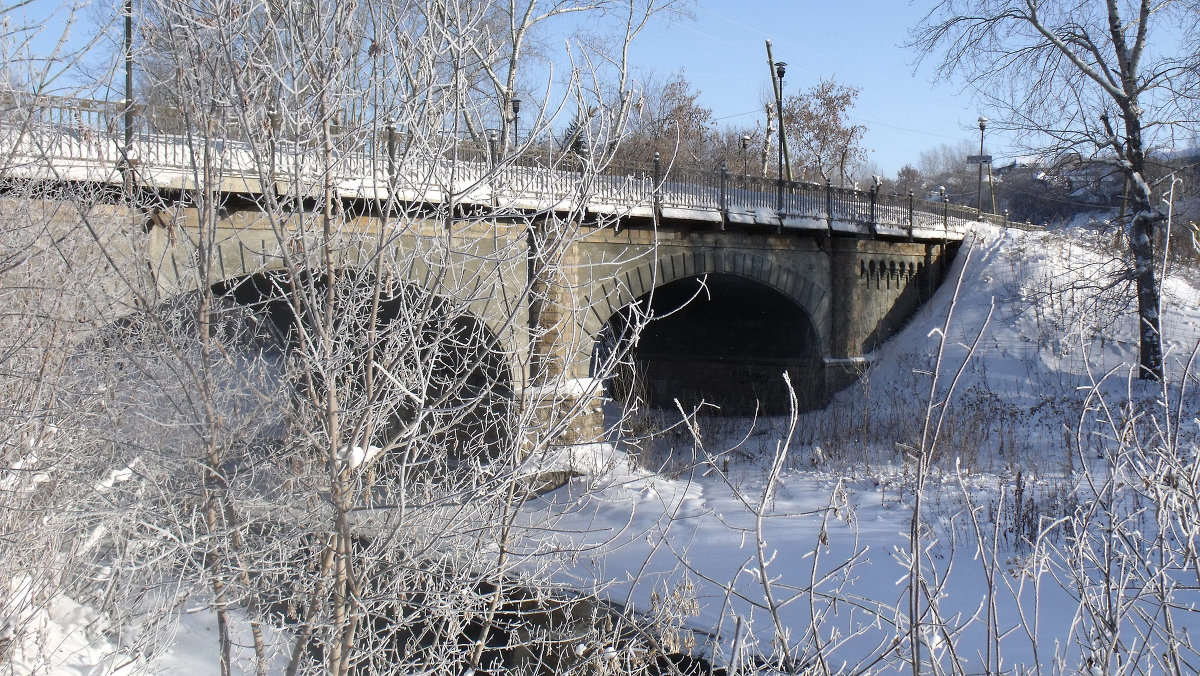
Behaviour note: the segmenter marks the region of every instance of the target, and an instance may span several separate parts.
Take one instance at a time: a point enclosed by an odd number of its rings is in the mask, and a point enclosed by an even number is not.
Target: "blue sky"
[[[770,89],[764,40],[771,39],[775,59],[788,63],[784,94],[804,90],[828,77],[861,90],[852,118],[868,128],[864,145],[882,173],[891,176],[907,162],[915,163],[920,152],[944,143],[954,145],[964,140],[978,144],[978,115],[989,116],[954,84],[931,82],[933,68],[926,64],[914,73],[913,54],[899,46],[908,38],[908,30],[922,18],[930,3],[893,0],[695,0],[694,21],[660,22],[640,37],[633,54],[640,67],[666,75],[682,69],[694,88],[701,92],[700,103],[713,110],[720,123],[752,124],[764,117],[758,100]],[[1000,161],[1004,153],[1003,143],[989,136],[988,148]]]

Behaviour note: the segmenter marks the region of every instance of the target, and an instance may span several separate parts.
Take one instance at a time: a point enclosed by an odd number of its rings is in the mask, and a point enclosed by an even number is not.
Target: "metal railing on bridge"
[[[1034,228],[1031,224],[1009,222],[1006,215],[982,213],[974,208],[877,190],[858,190],[813,183],[786,181],[664,163],[657,156],[650,166],[628,166],[527,143],[518,149],[500,149],[485,140],[456,138],[446,135],[419,143],[391,127],[365,125],[350,131],[338,130],[334,170],[339,180],[379,194],[403,194],[414,200],[513,203],[532,198],[551,204],[586,199],[587,208],[638,209],[673,213],[676,218],[764,224],[813,228],[822,220],[831,231],[844,224],[874,234],[910,234],[918,230],[961,234],[972,223],[983,221],[1003,226]],[[221,138],[198,139],[185,134],[180,113],[160,108],[134,108],[136,124],[130,148],[124,148],[123,103],[0,92],[0,148],[7,170],[40,160],[59,167],[83,167],[118,173],[127,155],[142,170],[194,171],[202,164],[201,149],[218,158],[223,171],[255,177],[268,160],[275,167],[285,157],[290,171],[317,176],[316,147],[297,140],[297,130],[270,128],[253,140],[238,132],[240,124],[229,125]]]

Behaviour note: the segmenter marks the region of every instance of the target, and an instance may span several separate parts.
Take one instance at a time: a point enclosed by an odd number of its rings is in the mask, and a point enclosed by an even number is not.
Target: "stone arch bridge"
[[[347,219],[337,265],[344,270],[370,270],[379,255],[404,260],[405,281],[440,297],[461,301],[512,358],[509,380],[528,386],[556,380],[584,383],[596,374],[597,361],[629,325],[650,317],[628,357],[641,382],[639,395],[655,406],[715,404],[727,412],[780,412],[788,400],[781,372],[788,371],[802,408],[820,406],[861,372],[864,355],[892,334],[935,291],[962,235],[948,231],[878,234],[830,229],[814,220],[805,227],[780,228],[777,224],[722,222],[663,209],[647,216],[587,212],[527,214],[501,219],[479,214],[461,219],[448,233],[442,218],[412,218],[401,233],[389,233],[386,219],[369,213],[366,202],[350,201],[364,213]],[[285,250],[317,249],[312,231],[289,240],[242,194],[228,194],[216,224],[212,280],[227,289],[286,265]],[[147,255],[161,299],[197,288],[195,268],[198,210],[179,204],[170,210],[144,210]],[[591,439],[602,432],[602,418],[592,408],[570,436]]]
[[[219,163],[202,162],[193,140],[145,131],[127,148],[99,122],[89,124],[86,103],[54,102],[41,122],[18,132],[0,124],[0,150],[22,159],[5,172],[8,182],[98,185],[142,195],[137,217],[145,227],[144,255],[160,298],[197,288],[196,261],[202,234],[209,248],[207,282],[227,288],[305,258],[337,239],[336,265],[344,269],[368,269],[381,257],[397,262],[406,282],[465,305],[511,358],[510,379],[522,389],[548,382],[588,382],[600,357],[616,349],[628,351],[645,399],[656,405],[714,403],[728,411],[777,410],[787,402],[782,373],[788,371],[802,407],[820,406],[858,374],[863,355],[888,338],[934,292],[955,249],[974,222],[996,219],[950,203],[798,183],[655,166],[636,171],[597,168],[585,158],[472,155],[457,147],[396,168],[395,155],[366,144],[339,156],[336,176],[267,175],[253,143],[222,140]],[[596,438],[603,429],[596,407],[567,437]],[[651,317],[635,342],[621,342],[629,327]],[[322,217],[336,216],[336,234],[312,226]],[[310,151],[276,143],[270,152],[302,154]],[[578,389],[585,397],[600,396],[595,386]]]

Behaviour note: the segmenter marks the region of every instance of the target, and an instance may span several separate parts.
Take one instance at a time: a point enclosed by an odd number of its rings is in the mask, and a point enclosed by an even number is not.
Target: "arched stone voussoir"
[[[651,263],[645,263],[602,280],[593,280],[585,298],[590,309],[584,320],[584,328],[589,336],[596,336],[616,313],[652,290],[680,279],[708,274],[730,274],[754,280],[779,292],[793,301],[797,307],[807,314],[817,332],[822,353],[829,354],[832,325],[830,310],[831,297],[826,283],[812,277],[801,270],[775,261],[768,257],[742,251],[717,250],[701,252],[688,252],[662,256]]]
[[[401,265],[388,266],[385,273],[390,286],[405,286],[461,307],[461,311],[476,320],[501,343],[501,349],[514,350],[512,345],[504,346],[506,337],[511,342],[512,327],[525,321],[523,315],[518,318],[502,299],[509,291],[501,281],[481,280],[474,283],[448,280],[437,273],[435,267],[416,259]],[[213,256],[213,287],[232,291],[244,283],[257,277],[273,277],[280,280],[291,267],[281,255],[263,255],[263,249],[244,244],[229,251],[222,247],[221,254]],[[177,247],[162,256],[158,265],[159,297],[173,297],[195,292],[199,287],[194,247]],[[374,260],[364,258],[359,260],[346,260],[334,267],[338,274],[368,278],[375,273]],[[323,277],[325,272],[319,261],[310,261],[310,267],[296,265],[296,272],[303,274],[311,273]]]

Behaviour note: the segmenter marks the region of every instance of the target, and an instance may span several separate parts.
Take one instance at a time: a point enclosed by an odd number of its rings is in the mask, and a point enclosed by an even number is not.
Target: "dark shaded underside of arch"
[[[783,372],[788,372],[801,410],[824,403],[825,393],[819,340],[811,318],[787,296],[755,280],[729,273],[679,279],[639,298],[636,304],[617,314],[611,323],[614,336],[623,334],[635,309],[655,317],[643,329],[611,387],[616,398],[641,397],[649,406],[674,409],[676,399],[687,410],[706,403],[717,406],[722,414],[744,415],[749,413],[782,414],[791,408]]]

